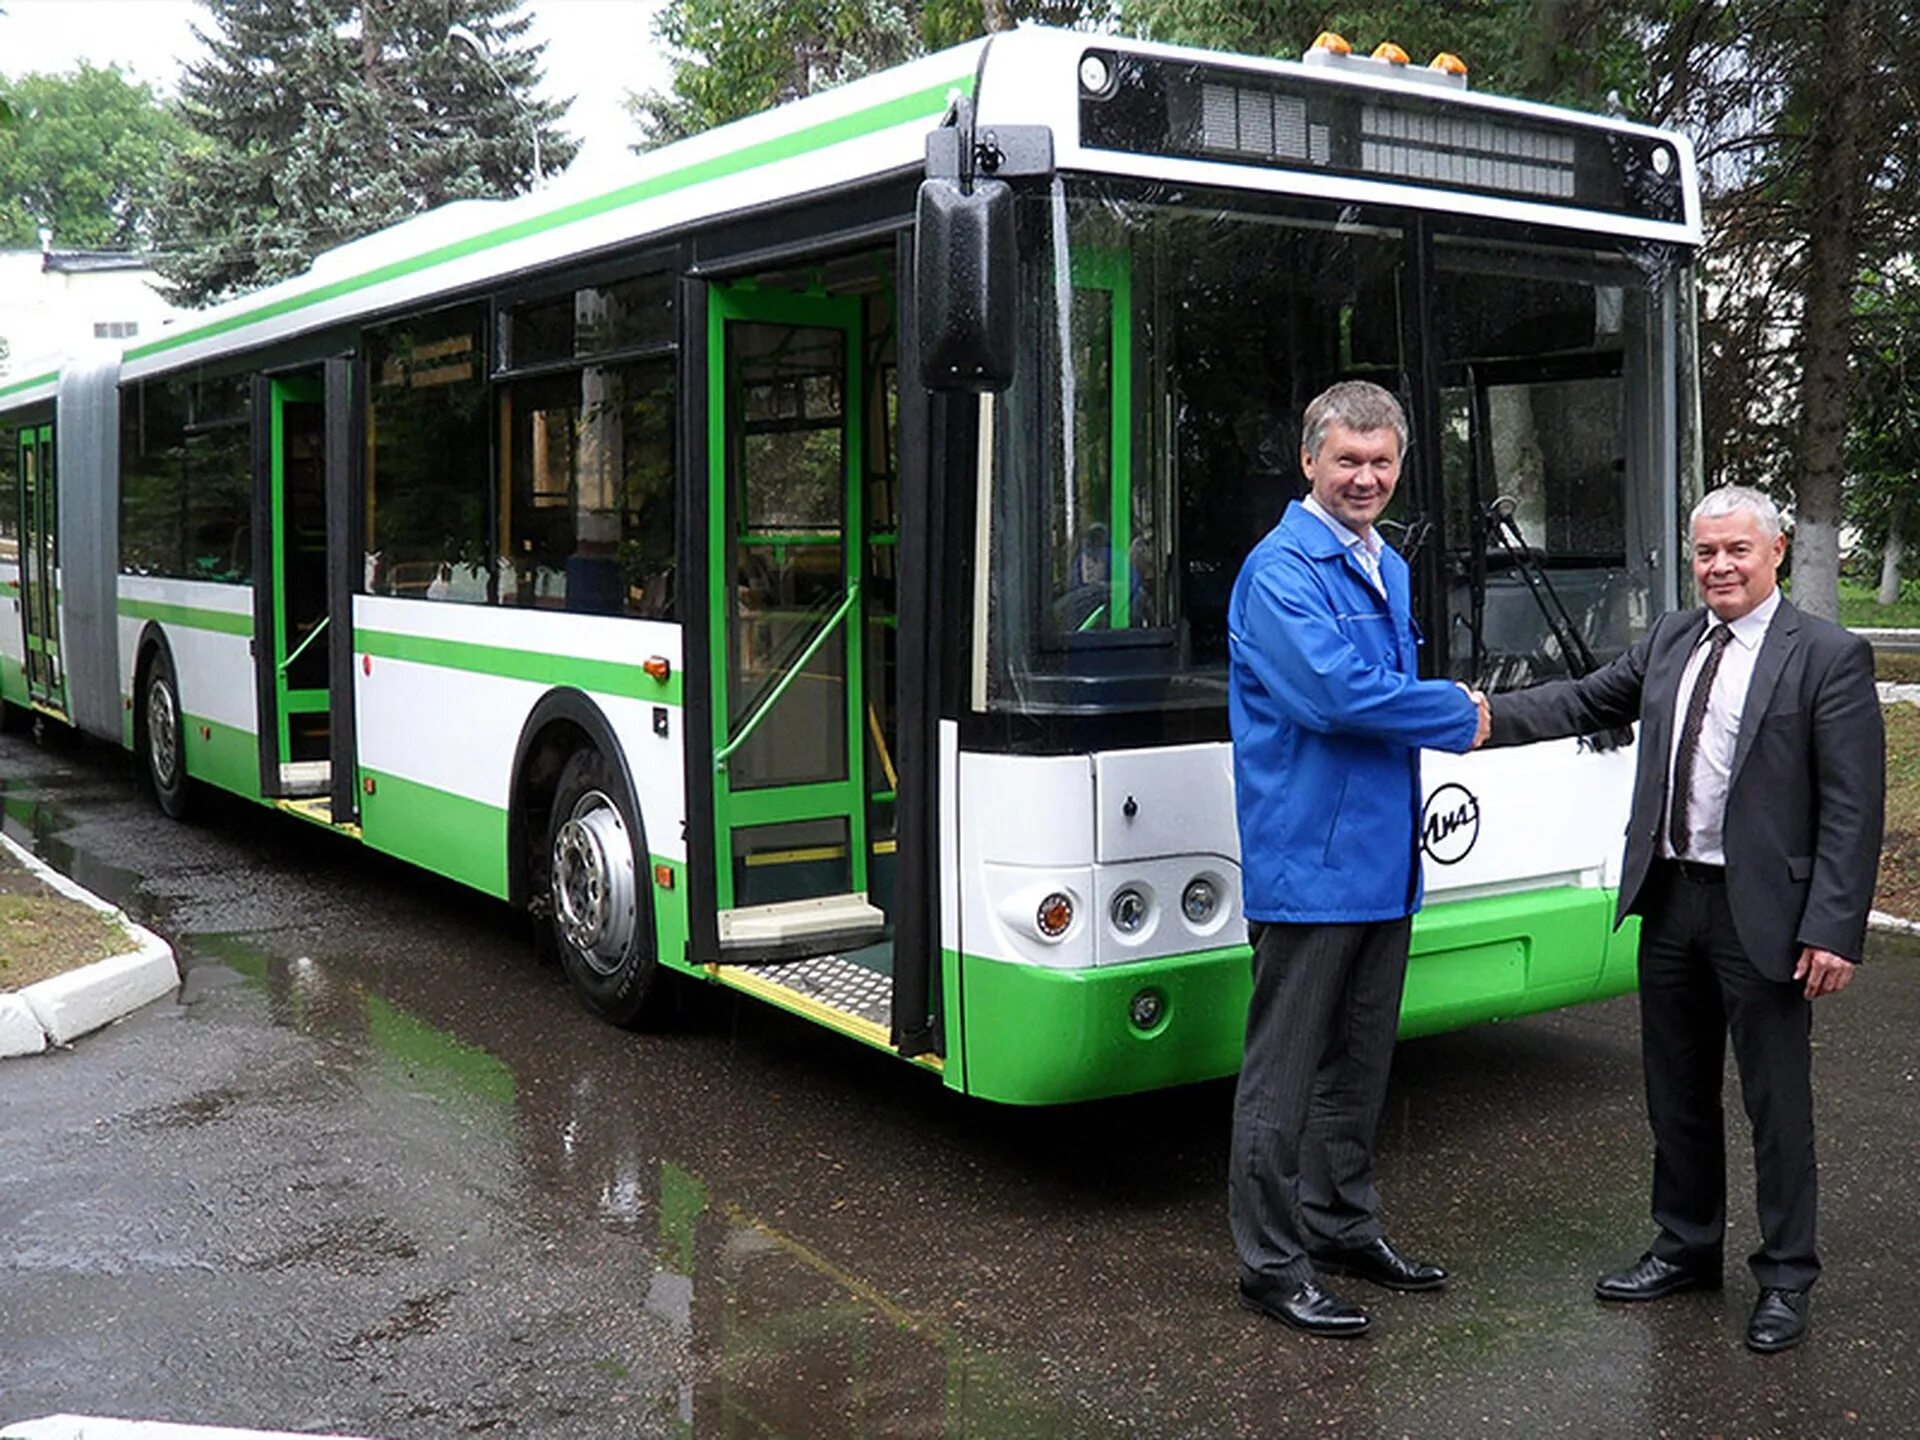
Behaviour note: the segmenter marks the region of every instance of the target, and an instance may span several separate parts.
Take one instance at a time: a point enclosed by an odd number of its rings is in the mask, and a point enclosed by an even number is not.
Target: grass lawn
[[[1886,834],[1881,856],[1876,908],[1904,918],[1920,919],[1920,707],[1905,703],[1883,706],[1888,741]]]
[[[1850,627],[1877,628],[1920,628],[1920,581],[1908,580],[1903,585],[1901,597],[1894,605],[1883,607],[1876,602],[1877,586],[1856,583],[1842,579],[1839,588],[1840,622]]]
[[[128,951],[133,945],[125,932],[101,913],[51,890],[0,846],[0,992],[11,990]]]

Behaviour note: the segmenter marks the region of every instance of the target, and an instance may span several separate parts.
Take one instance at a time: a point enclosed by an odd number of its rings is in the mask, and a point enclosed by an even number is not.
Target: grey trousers
[[[1303,925],[1250,923],[1254,973],[1244,1054],[1236,1095],[1228,1193],[1230,1225],[1245,1283],[1261,1288],[1292,1288],[1312,1278],[1311,1252],[1361,1245],[1382,1235],[1371,1148],[1387,1087],[1406,970],[1410,919],[1374,923]]]

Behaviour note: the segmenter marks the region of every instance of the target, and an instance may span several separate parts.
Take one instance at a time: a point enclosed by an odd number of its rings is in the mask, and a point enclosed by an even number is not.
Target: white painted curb
[[[135,948],[124,953],[36,983],[0,998],[0,1058],[39,1053],[50,1045],[64,1045],[174,991],[180,980],[171,946],[113,906],[56,872],[1,833],[0,844],[42,882],[67,898],[97,910],[122,929]],[[10,1430],[0,1440],[12,1440]]]
[[[329,1440],[313,1433],[270,1432],[69,1415],[58,1415],[16,1423],[0,1429],[0,1440]],[[333,1436],[330,1440],[353,1440],[349,1437]]]

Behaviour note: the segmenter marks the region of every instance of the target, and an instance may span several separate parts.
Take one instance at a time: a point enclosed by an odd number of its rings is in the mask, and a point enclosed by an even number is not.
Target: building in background
[[[124,346],[157,335],[180,311],[163,297],[160,278],[142,255],[129,252],[56,249],[45,233],[39,250],[0,250],[0,386],[56,368],[63,358],[82,353],[100,341]]]

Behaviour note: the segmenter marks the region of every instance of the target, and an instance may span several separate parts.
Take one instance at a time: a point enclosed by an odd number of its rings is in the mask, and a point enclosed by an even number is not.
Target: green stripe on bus
[[[117,605],[118,613],[125,618],[149,620],[190,628],[232,635],[252,636],[255,622],[251,613],[239,613],[121,597]]]
[[[355,650],[372,656],[542,684],[561,686],[676,706],[681,703],[681,681],[677,668],[663,683],[647,675],[639,662],[615,662],[361,628],[354,633]]]
[[[507,811],[385,772],[362,768],[361,833],[365,844],[501,899],[507,897],[506,870]]]
[[[251,799],[259,799],[259,746],[255,733],[191,714],[183,714],[182,719],[184,757],[187,773],[191,777]]]
[[[23,664],[10,657],[0,656],[0,700],[24,706],[28,703],[29,697]]]
[[[0,401],[10,395],[57,381],[60,373],[55,371],[22,380],[0,387]]]
[[[957,87],[970,93],[974,79],[971,73],[784,136],[777,137],[539,215],[505,225],[351,277],[128,350],[124,358],[129,362],[207,339],[616,210],[694,185],[734,175],[945,111],[948,94]]]

